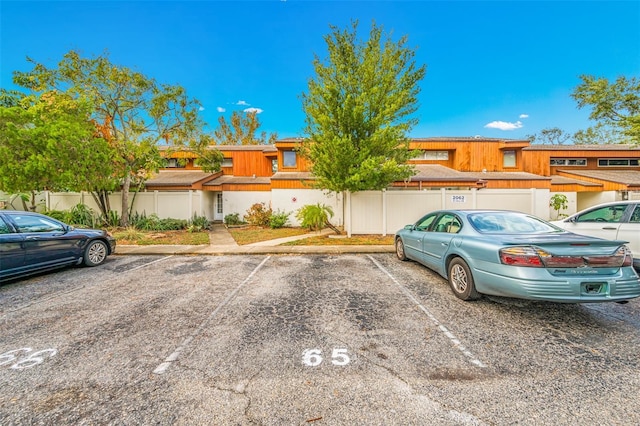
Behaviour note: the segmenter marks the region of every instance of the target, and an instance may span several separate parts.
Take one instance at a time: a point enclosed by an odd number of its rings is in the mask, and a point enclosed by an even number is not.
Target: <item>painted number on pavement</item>
[[[12,369],[19,370],[33,367],[40,364],[45,361],[46,358],[51,358],[57,354],[57,349],[46,349],[34,352],[32,352],[32,348],[20,348],[0,354],[0,367],[5,366]]]
[[[307,349],[303,352],[302,361],[305,366],[313,367],[318,366],[324,361],[322,351],[321,349]],[[349,364],[351,360],[348,354],[348,350],[343,348],[333,348],[331,355],[331,364],[338,366],[345,366]]]

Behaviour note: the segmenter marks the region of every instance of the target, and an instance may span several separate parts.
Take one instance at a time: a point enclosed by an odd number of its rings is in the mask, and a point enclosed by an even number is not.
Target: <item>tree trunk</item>
[[[128,173],[123,182],[122,189],[122,207],[121,226],[127,227],[129,223],[129,191],[131,183],[131,177]]]

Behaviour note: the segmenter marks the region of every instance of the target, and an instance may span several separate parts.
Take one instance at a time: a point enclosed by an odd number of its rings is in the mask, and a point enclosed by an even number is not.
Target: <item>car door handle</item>
[[[448,246],[449,244],[445,242],[441,242],[441,245],[444,246]]]
[[[604,227],[601,229],[606,230],[615,230],[618,228],[616,227],[610,227],[606,226],[608,227]]]

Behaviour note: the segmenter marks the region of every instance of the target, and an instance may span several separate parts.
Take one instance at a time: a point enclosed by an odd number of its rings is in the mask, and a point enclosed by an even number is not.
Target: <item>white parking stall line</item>
[[[153,373],[158,374],[164,374],[173,362],[177,360],[186,347],[200,334],[211,320],[217,315],[219,311],[231,302],[231,301],[245,284],[250,281],[253,277],[272,256],[267,256],[247,277],[247,278],[238,285],[212,312],[197,328],[197,329],[186,338],[163,362],[154,369]]]
[[[460,351],[469,359],[471,363],[478,367],[485,368],[487,366],[478,359],[461,343],[459,339],[444,326],[425,306],[421,304],[419,300],[407,289],[388,271],[374,258],[370,255],[367,255],[372,262],[393,281],[410,300],[416,304],[437,327],[449,340],[453,345],[456,348]]]

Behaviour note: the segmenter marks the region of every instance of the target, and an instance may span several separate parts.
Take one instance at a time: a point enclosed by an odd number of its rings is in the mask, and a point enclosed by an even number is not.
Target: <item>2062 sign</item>
[[[307,349],[303,352],[302,361],[304,365],[310,367],[314,367],[318,366],[323,363],[324,360],[322,350],[313,348],[315,349]],[[336,366],[344,366],[348,365],[352,361],[348,353],[348,350],[343,348],[334,348],[331,353],[331,363]]]
[[[451,201],[454,203],[465,203],[466,201],[466,196],[464,195],[452,195],[451,197]]]

